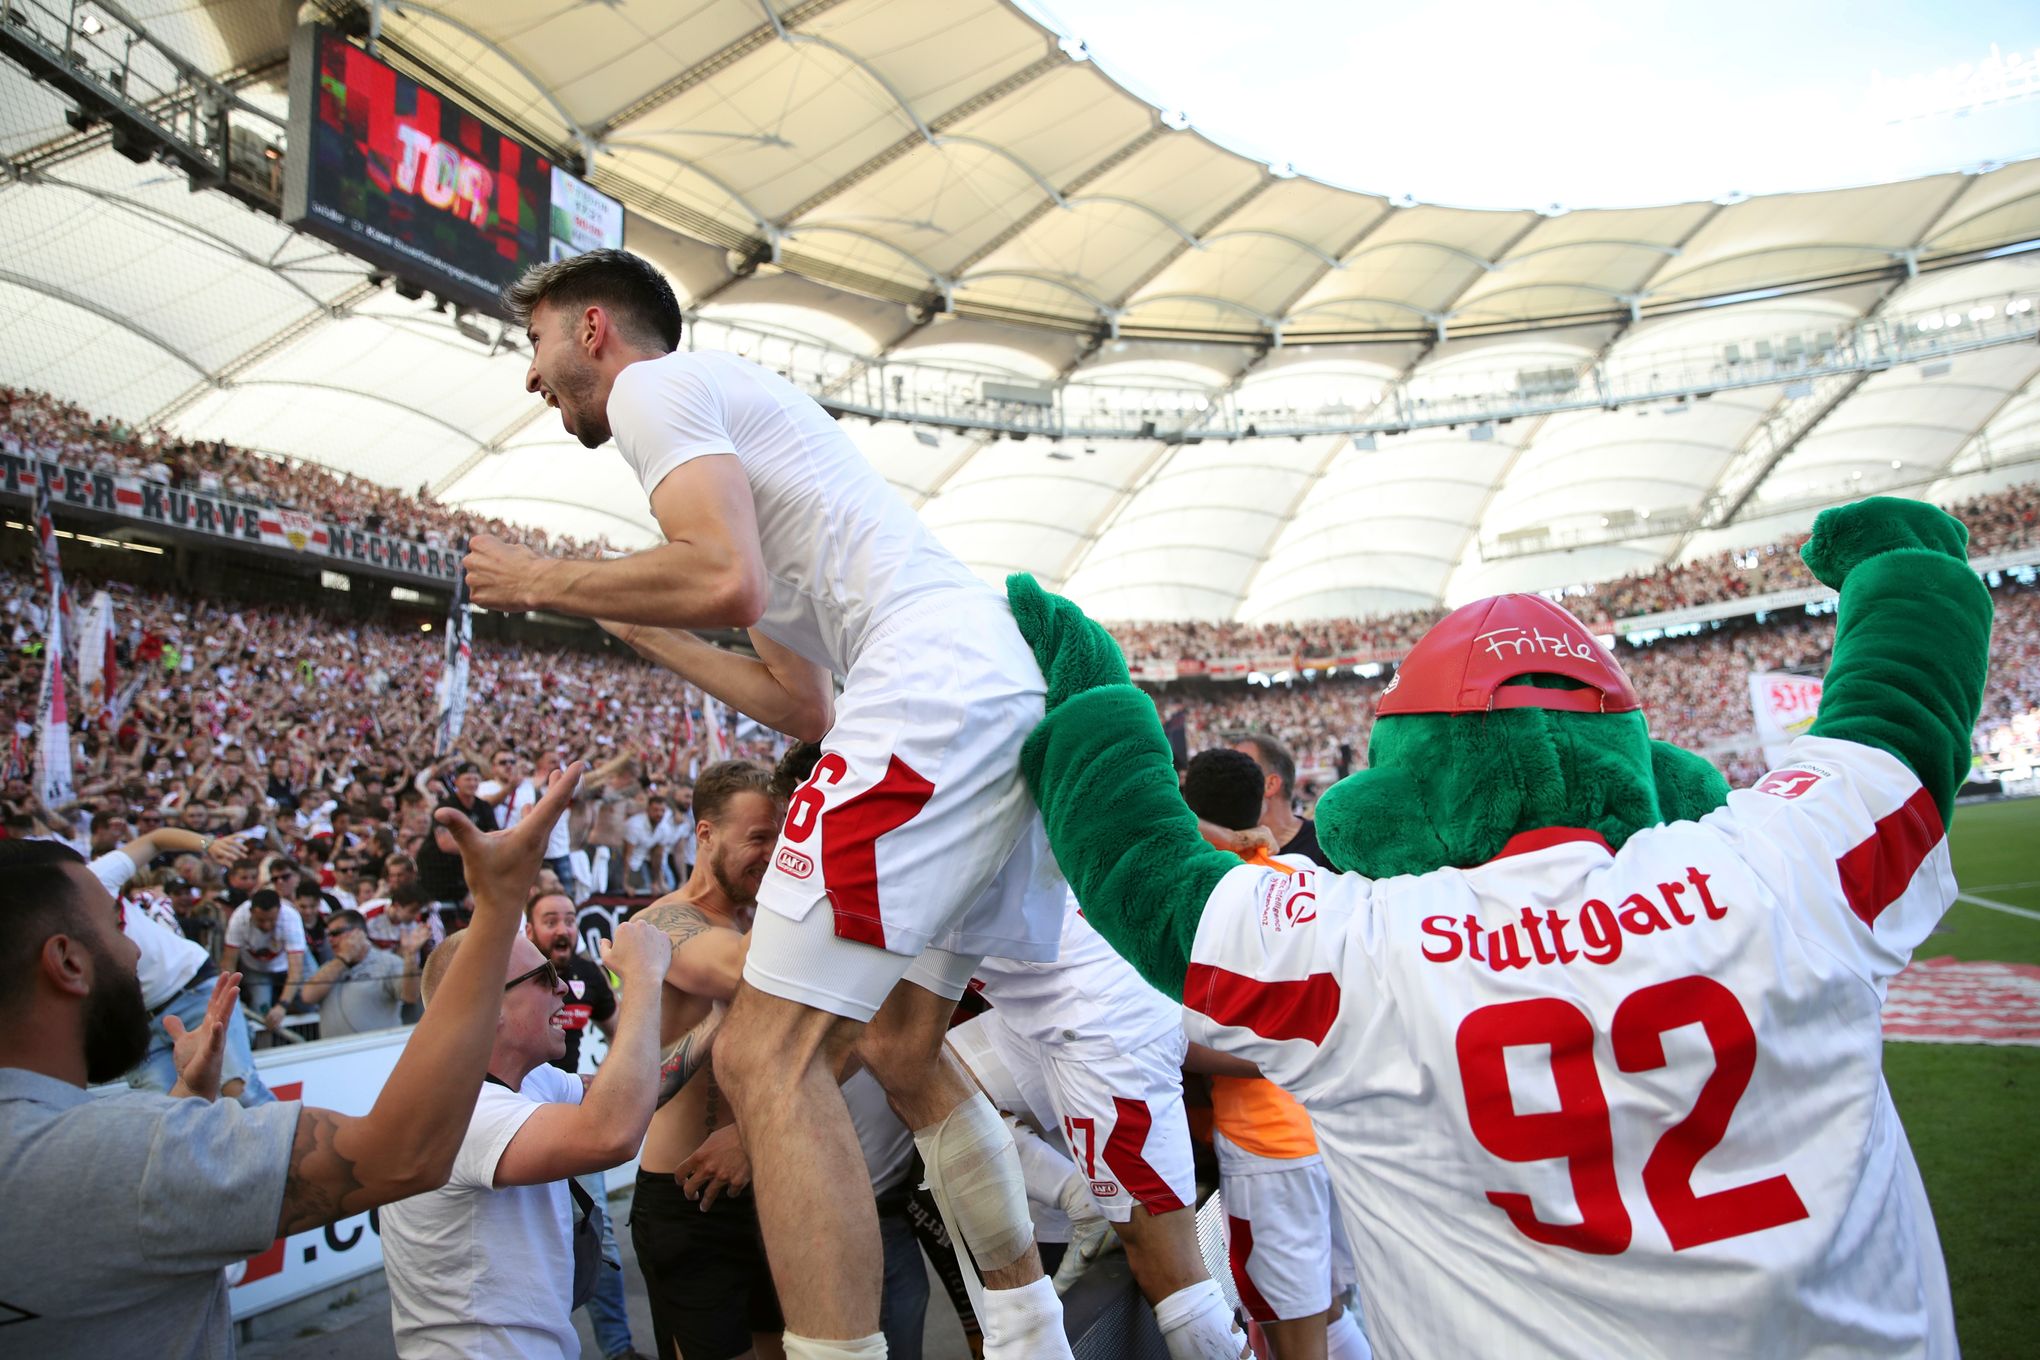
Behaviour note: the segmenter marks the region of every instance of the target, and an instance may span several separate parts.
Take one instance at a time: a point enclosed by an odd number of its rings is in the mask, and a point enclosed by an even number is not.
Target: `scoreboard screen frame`
[[[326,24],[305,23],[293,35],[289,71],[288,145],[284,167],[282,221],[456,304],[507,321],[499,291],[529,266],[577,252],[613,228],[616,246],[623,245],[624,205],[556,164],[549,155],[497,127],[468,106],[365,52]]]

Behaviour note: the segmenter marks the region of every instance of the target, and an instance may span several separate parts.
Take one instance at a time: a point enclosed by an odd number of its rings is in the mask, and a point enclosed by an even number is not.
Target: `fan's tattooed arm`
[[[724,1012],[721,1006],[712,1009],[709,1015],[679,1039],[661,1065],[660,1084],[656,1100],[657,1105],[662,1106],[675,1096],[709,1060],[715,1036],[720,1027]]]

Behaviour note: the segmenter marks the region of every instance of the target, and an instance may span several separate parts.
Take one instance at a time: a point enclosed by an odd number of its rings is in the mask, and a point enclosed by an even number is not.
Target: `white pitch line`
[[[2014,889],[2022,889],[2034,887],[2040,887],[2040,880],[2029,880],[2025,881],[1977,885],[1976,891],[1990,892]]]
[[[2004,903],[1964,892],[1957,895],[1958,899],[1982,907],[2033,920],[2040,921],[2040,912]]]

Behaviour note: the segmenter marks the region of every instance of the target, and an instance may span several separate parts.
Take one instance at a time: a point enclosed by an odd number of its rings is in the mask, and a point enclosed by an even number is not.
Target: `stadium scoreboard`
[[[289,152],[285,159],[283,221],[467,308],[502,317],[500,291],[530,265],[622,243],[624,208],[529,145],[500,131],[455,100],[398,72],[322,24],[304,24],[294,35],[289,72]]]

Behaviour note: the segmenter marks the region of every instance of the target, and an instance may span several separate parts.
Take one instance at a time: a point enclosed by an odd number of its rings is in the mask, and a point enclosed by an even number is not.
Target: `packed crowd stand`
[[[477,799],[507,813],[546,763],[586,757],[596,772],[570,813],[559,869],[579,899],[600,891],[652,891],[684,880],[688,861],[690,775],[713,756],[700,694],[631,655],[481,642],[474,644],[466,725],[450,756],[433,751],[442,650],[432,635],[323,615],[310,608],[205,600],[113,581],[120,675],[152,674],[106,726],[80,718],[74,741],[75,807],[39,808],[25,779],[40,672],[41,603],[35,578],[12,572],[0,599],[11,635],[2,683],[14,718],[13,766],[3,794],[7,833],[22,836],[60,822],[81,851],[101,853],[139,832],[165,826],[249,837],[244,871],[192,854],[166,858],[133,887],[176,917],[185,932],[220,954],[231,915],[256,887],[272,886],[301,909],[313,964],[331,957],[320,922],[335,909],[386,904],[395,889],[423,873],[422,900],[456,913],[461,895],[429,841],[429,814],[440,801]],[[1804,615],[1763,625],[1727,626],[1622,652],[1657,737],[1712,757],[1735,782],[1760,775],[1746,676],[1756,670],[1820,671],[1833,641],[1832,615]],[[1271,733],[1294,751],[1304,787],[1314,792],[1362,763],[1384,678],[1345,676],[1270,686],[1195,683],[1158,687],[1155,701],[1195,752],[1245,730]],[[2007,587],[1998,593],[1991,674],[1976,742],[1979,755],[2016,765],[2040,743],[2040,590]],[[742,736],[725,730],[723,751],[771,761],[784,743],[747,723]],[[96,587],[74,578],[74,599]]]
[[[1400,656],[1447,611],[1431,607],[1360,618],[1261,624],[1219,621],[1118,622],[1110,627],[1133,664],[1250,660],[1287,666],[1313,659],[1387,659]],[[1610,625],[1625,619],[1728,600],[1744,599],[1817,586],[1798,555],[1806,536],[1794,535],[1780,541],[1563,590],[1562,604],[1589,624]],[[2040,547],[2040,486],[2028,482],[1945,507],[1970,527],[1970,555],[1980,557]]]
[[[410,492],[312,463],[242,449],[221,441],[188,439],[161,429],[145,431],[39,392],[0,386],[0,448],[17,455],[59,456],[99,472],[139,476],[180,489],[233,498],[262,507],[299,511],[335,526],[394,536],[445,549],[479,532],[521,540],[538,549],[570,555],[614,551],[607,539],[584,541],[437,503],[426,486]]]

